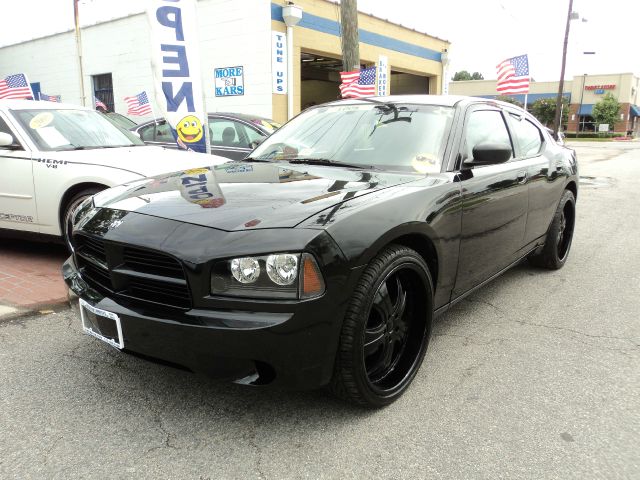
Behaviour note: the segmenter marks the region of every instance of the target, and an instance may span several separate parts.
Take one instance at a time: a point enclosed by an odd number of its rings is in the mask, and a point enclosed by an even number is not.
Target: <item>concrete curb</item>
[[[0,304],[0,323],[17,319],[25,316],[41,314],[47,314],[65,310],[70,308],[70,303],[69,298],[65,299],[61,299],[58,301],[19,307],[5,304]]]

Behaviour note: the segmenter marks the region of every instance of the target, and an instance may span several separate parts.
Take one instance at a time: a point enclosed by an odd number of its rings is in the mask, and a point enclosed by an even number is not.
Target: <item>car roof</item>
[[[79,105],[44,101],[22,100],[0,100],[0,108],[9,109],[16,109],[25,110],[34,109],[38,110],[45,109],[60,110],[64,109],[87,110],[92,110],[92,109]]]

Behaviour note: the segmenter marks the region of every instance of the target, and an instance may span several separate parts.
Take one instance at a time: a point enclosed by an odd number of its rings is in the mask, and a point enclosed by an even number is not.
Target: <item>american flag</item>
[[[528,93],[530,81],[529,76],[529,67],[527,54],[511,58],[504,61],[497,66],[497,72],[498,76],[496,90],[502,94]]]
[[[94,103],[96,108],[102,108],[106,111],[108,111],[108,108],[101,100],[94,96]]]
[[[48,95],[41,92],[39,94],[39,100],[43,101],[56,102],[58,103],[61,102],[61,95]]]
[[[343,98],[357,98],[375,95],[376,87],[376,67],[374,66],[359,71],[345,72],[340,72],[341,80],[340,91]]]
[[[128,107],[127,114],[130,115],[135,115],[139,116],[151,114],[152,112],[148,97],[145,90],[142,92],[133,96],[123,97]]]
[[[25,75],[21,73],[10,75],[1,80],[0,81],[0,99],[22,99],[33,98],[31,88]]]

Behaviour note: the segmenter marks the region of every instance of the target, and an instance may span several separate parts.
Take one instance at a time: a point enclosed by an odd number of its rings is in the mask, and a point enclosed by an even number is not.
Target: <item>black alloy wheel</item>
[[[351,402],[370,407],[380,407],[391,403],[401,396],[414,378],[422,362],[429,340],[433,307],[432,302],[432,282],[428,267],[418,253],[404,246],[393,245],[384,249],[368,266],[354,292],[344,320],[334,374],[331,386],[335,394]]]
[[[529,256],[529,262],[535,266],[550,269],[559,269],[563,267],[568,257],[572,242],[575,224],[575,197],[571,191],[565,190],[562,196],[553,219],[546,236],[545,243],[541,250]]]

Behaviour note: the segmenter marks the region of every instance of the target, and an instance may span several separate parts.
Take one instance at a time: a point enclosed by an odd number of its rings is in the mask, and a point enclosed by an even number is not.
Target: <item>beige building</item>
[[[570,106],[568,122],[565,128],[567,132],[578,132],[596,131],[598,128],[593,119],[592,114],[593,106],[600,101],[604,94],[611,93],[621,105],[619,120],[612,129],[616,132],[638,132],[640,128],[640,113],[639,98],[640,78],[632,73],[622,73],[618,74],[588,75],[575,76],[572,80],[564,82],[563,95],[568,98]],[[485,98],[494,98],[499,95],[496,90],[496,80],[484,80],[480,81],[456,81],[449,84],[449,94],[477,96]],[[529,108],[537,100],[541,98],[556,98],[560,82],[531,82],[530,91],[527,97],[527,104]],[[523,104],[525,98],[524,94],[508,95]]]
[[[262,116],[284,122],[288,115],[288,93],[293,94],[293,115],[306,106],[334,100],[339,96],[340,72],[342,68],[338,2],[324,0],[296,0],[295,4],[302,9],[301,19],[293,29],[293,53],[287,58],[286,27],[283,16],[284,0],[199,0],[197,4],[199,45],[204,96],[208,111],[236,112]],[[91,105],[94,95],[107,105],[111,111],[127,114],[124,98],[143,91],[152,92],[154,87],[150,62],[149,25],[141,5],[139,13],[82,27],[82,86],[74,34],[72,30],[0,48],[0,78],[15,73],[26,73],[35,94],[61,95],[63,102]],[[443,52],[449,48],[449,42],[361,12],[358,17],[360,36],[360,54],[362,67],[376,65],[382,56],[387,58],[385,71],[389,94],[441,93],[443,84]],[[229,81],[241,87],[230,93],[216,87],[216,71],[242,72]],[[293,65],[293,75],[288,79],[287,59]],[[148,120],[150,116],[134,118],[140,122]],[[152,107],[158,112],[158,107],[152,98]]]

